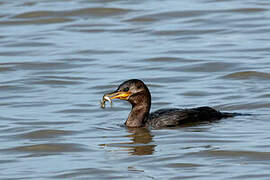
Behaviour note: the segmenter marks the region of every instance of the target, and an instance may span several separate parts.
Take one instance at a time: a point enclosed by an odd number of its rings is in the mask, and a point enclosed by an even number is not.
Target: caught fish
[[[103,108],[104,110],[105,106],[105,102],[108,101],[110,102],[111,108],[112,106],[112,101],[111,100],[108,96],[104,95],[101,101],[101,108]]]

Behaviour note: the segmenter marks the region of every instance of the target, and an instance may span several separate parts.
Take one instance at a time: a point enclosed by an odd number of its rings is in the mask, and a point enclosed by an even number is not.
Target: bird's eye
[[[129,91],[129,87],[126,87],[122,90],[125,92]]]

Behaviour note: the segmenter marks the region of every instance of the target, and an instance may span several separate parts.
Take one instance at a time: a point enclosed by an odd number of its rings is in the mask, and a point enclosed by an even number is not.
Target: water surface
[[[0,174],[1,179],[159,179],[261,179],[269,179],[270,151],[269,119],[270,95],[270,66],[269,59],[270,3],[266,0],[228,1],[204,0],[180,1],[174,0],[168,1],[79,0],[62,0],[16,1],[2,0],[0,4],[0,120],[1,147]],[[122,126],[130,110],[128,102],[116,101],[112,108],[100,109],[99,101],[104,93],[112,91],[123,81],[132,78],[142,79],[149,87],[153,97],[152,110],[174,107],[185,108],[200,106],[211,106],[219,110],[246,113],[253,115],[226,119],[216,122],[160,130],[136,129],[128,129]]]

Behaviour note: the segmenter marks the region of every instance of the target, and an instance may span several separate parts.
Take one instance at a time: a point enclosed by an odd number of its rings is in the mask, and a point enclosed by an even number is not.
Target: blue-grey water
[[[171,0],[144,1],[140,0],[12,0],[1,0],[0,7],[0,179],[14,180],[45,179],[73,179],[78,180],[101,179],[167,179],[218,180],[225,179],[240,180],[244,179],[269,180],[270,176],[270,55],[270,0],[191,0],[187,1]],[[128,129],[122,126],[130,110],[130,106],[127,102],[115,101],[112,108],[101,109],[99,102],[104,93],[112,91],[122,82],[131,78],[142,79],[149,87],[152,94],[152,110],[175,107],[186,108],[201,106],[211,106],[219,110],[253,114],[249,116],[241,116],[213,122],[168,129]]]

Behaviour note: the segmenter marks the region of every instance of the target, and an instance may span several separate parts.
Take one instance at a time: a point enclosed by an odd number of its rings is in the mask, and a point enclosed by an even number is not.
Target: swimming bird
[[[115,99],[125,100],[131,103],[132,107],[131,111],[125,123],[127,127],[135,128],[142,127],[150,127],[154,128],[171,127],[181,125],[189,123],[205,121],[211,121],[218,120],[224,118],[232,117],[240,114],[236,113],[221,112],[214,109],[206,106],[187,109],[179,109],[175,108],[171,109],[161,109],[154,112],[150,113],[151,103],[151,96],[150,92],[148,88],[142,80],[136,79],[132,79],[126,81],[119,85],[116,91],[108,93],[103,96],[103,107],[105,102]]]

